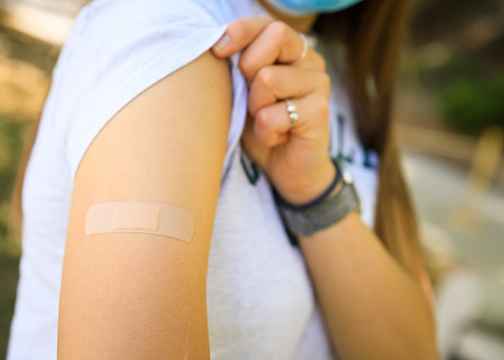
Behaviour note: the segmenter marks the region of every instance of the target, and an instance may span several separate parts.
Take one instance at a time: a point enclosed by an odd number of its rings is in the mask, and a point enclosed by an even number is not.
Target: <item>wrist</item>
[[[329,157],[327,164],[322,167],[315,180],[311,181],[302,188],[294,190],[288,190],[284,188],[275,186],[275,190],[283,200],[292,205],[300,205],[309,203],[317,199],[332,186],[337,174],[337,170],[331,159]],[[329,197],[337,193],[342,184],[340,178],[337,185],[333,188]]]

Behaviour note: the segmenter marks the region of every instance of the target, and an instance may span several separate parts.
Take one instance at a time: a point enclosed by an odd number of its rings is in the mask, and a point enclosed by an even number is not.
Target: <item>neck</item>
[[[264,0],[257,0],[268,12],[271,15],[275,18],[286,23],[287,24],[297,31],[303,33],[308,33],[312,28],[319,14],[311,14],[300,16],[293,16],[287,15],[277,10],[270,5]]]

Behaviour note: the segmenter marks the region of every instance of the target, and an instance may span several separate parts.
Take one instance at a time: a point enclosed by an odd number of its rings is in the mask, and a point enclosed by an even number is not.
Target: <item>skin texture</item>
[[[240,66],[252,87],[249,96],[249,120],[242,138],[242,143],[248,154],[262,169],[284,198],[292,203],[302,203],[317,198],[335,176],[325,171],[327,167],[328,112],[319,110],[327,106],[328,82],[315,80],[325,69],[318,61],[315,53],[311,48],[305,59],[298,60],[301,49],[298,34],[286,24],[267,17],[252,17],[238,20],[230,24],[226,34],[229,39],[227,47],[217,45],[213,52],[221,58],[244,49]],[[319,299],[335,350],[342,359],[380,359],[389,360],[416,359],[420,360],[437,359],[434,324],[432,310],[419,282],[412,278],[385,249],[374,232],[368,229],[356,211],[352,212],[339,222],[315,234],[310,238],[299,236],[299,242]],[[288,98],[299,107],[300,126],[289,130],[286,105],[276,101]],[[311,69],[312,81],[306,74],[307,69]],[[288,72],[285,63],[290,63]],[[260,113],[270,113],[266,117]],[[309,112],[315,108],[320,111]],[[322,143],[324,151],[319,150]]]
[[[336,351],[342,359],[425,360],[438,358],[435,343],[434,321],[431,308],[418,283],[414,281],[386,250],[375,234],[366,227],[357,212],[353,212],[336,224],[316,233],[310,238],[299,236],[300,244],[317,292]]]
[[[58,333],[58,359],[209,359],[209,351],[206,308],[206,275],[209,249],[220,183],[229,125],[231,105],[231,81],[227,61],[214,58],[209,52],[150,87],[122,109],[101,131],[84,156],[75,178],[63,268]],[[164,203],[193,211],[196,226],[192,240],[188,243],[158,235],[131,233],[85,235],[84,220],[88,209],[92,204],[113,201],[137,201]]]

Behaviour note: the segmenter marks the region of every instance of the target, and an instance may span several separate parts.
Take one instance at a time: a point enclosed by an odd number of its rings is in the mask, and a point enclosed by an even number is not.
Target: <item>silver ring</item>
[[[302,52],[296,61],[298,61],[304,58],[306,55],[308,51],[308,42],[305,35],[303,33],[299,33],[299,36],[302,41],[303,45],[303,48]]]
[[[293,128],[298,120],[299,120],[299,115],[297,112],[297,107],[288,100],[286,99],[285,101],[287,105],[287,110],[289,114],[290,124],[290,128]]]

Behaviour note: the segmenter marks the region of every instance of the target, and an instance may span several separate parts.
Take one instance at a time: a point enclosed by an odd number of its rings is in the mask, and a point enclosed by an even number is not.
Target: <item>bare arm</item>
[[[432,311],[418,283],[411,278],[386,250],[375,234],[363,224],[358,214],[355,210],[338,223],[322,231],[317,232],[310,238],[299,236],[300,244],[317,292],[333,342],[339,355],[345,360],[357,359],[412,360],[426,360],[437,359],[433,318]]]
[[[104,128],[91,145],[81,163],[75,178],[63,268],[58,333],[58,359],[209,359],[209,351],[206,306],[206,276],[209,248],[219,190],[231,109],[231,82],[227,62],[217,59],[207,52],[191,63],[171,74],[142,93],[118,113]],[[136,233],[120,233],[85,236],[84,220],[89,207],[96,203],[131,200],[156,202],[180,207],[194,212],[195,231],[191,242],[185,242],[164,236]]]

